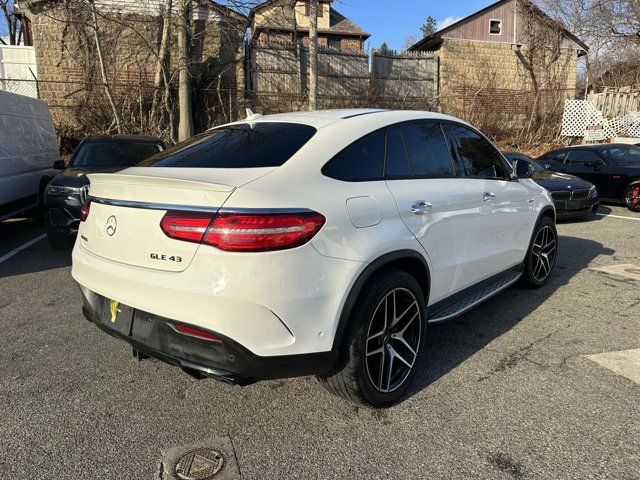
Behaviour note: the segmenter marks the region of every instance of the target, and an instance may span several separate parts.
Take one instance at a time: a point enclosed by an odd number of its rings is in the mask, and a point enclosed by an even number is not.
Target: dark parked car
[[[80,212],[89,190],[89,180],[86,175],[92,173],[110,173],[132,166],[164,149],[164,143],[153,137],[125,135],[115,135],[113,136],[91,136],[84,139],[75,150],[66,169],[62,161],[56,162],[55,167],[63,170],[47,185],[43,203],[48,239],[55,248],[70,248],[73,244],[80,220]]]
[[[594,184],[603,200],[621,201],[632,211],[640,212],[640,147],[632,145],[620,144],[605,144],[601,145],[587,145],[565,148],[549,152],[537,159],[538,163],[551,170],[575,175]]]
[[[599,197],[596,187],[592,184],[575,176],[551,171],[528,156],[520,153],[506,152],[505,156],[511,163],[514,159],[518,161],[518,177],[524,177],[523,171],[527,172],[524,164],[530,165],[531,178],[537,183],[548,190],[553,198],[556,209],[557,219],[577,218],[584,217],[596,211],[599,206]]]

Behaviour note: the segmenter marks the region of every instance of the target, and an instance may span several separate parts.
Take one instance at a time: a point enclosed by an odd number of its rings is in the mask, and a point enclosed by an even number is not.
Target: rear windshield
[[[233,125],[214,129],[191,138],[143,162],[138,166],[161,167],[212,168],[243,168],[276,167],[281,166],[295,154],[316,133],[316,129],[307,125],[284,123],[256,123]]]
[[[163,150],[162,144],[154,142],[133,140],[120,140],[107,139],[103,140],[89,141],[82,144],[74,155],[71,165],[74,167],[106,167],[131,166],[136,164]]]

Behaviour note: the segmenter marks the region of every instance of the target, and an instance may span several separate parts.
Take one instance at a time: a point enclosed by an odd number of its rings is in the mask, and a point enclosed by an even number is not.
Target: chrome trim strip
[[[266,214],[291,213],[310,213],[314,211],[306,208],[243,208],[223,207],[219,209],[219,213],[227,213]]]
[[[290,213],[309,213],[314,211],[306,208],[244,208],[222,207],[208,207],[188,205],[157,203],[133,201],[124,200],[108,199],[99,197],[89,196],[88,198],[93,202],[111,206],[115,206],[133,208],[171,211],[183,211],[209,213],[226,213],[267,214]]]
[[[122,200],[108,199],[99,197],[89,196],[89,199],[93,202],[106,205],[130,208],[148,209],[157,210],[166,210],[189,211],[193,212],[216,213],[221,207],[209,207],[186,205],[168,204]]]

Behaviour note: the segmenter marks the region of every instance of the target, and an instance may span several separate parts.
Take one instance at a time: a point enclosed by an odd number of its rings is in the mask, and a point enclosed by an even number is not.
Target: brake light
[[[208,340],[218,342],[223,342],[220,338],[213,334],[209,332],[195,328],[184,325],[175,324],[175,327],[178,332],[188,335]]]
[[[80,217],[80,221],[82,222],[86,221],[89,215],[90,211],[91,200],[87,200],[83,205],[81,210]]]
[[[300,213],[268,214],[247,214],[225,213],[216,216],[207,230],[203,242],[226,251],[249,251],[254,252],[276,250],[291,248],[307,243],[320,229],[325,224],[325,217],[315,212],[302,212]]]
[[[174,212],[170,211],[165,214],[161,221],[161,228],[165,234],[171,238],[193,242],[201,242],[207,228],[212,220],[212,214],[208,214],[184,212]]]
[[[267,213],[222,213],[214,215],[171,211],[166,213],[161,222],[161,227],[164,233],[171,238],[207,244],[226,251],[260,252],[293,248],[307,243],[322,227],[326,220],[324,216],[315,212]]]

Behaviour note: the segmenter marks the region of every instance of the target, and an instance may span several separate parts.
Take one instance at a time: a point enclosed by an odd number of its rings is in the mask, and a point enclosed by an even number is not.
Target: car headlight
[[[79,191],[79,189],[70,187],[58,186],[50,185],[47,189],[47,194],[54,196],[65,196],[77,194]]]
[[[597,194],[597,190],[594,184],[592,187],[591,185],[589,192],[589,196],[596,196]]]

